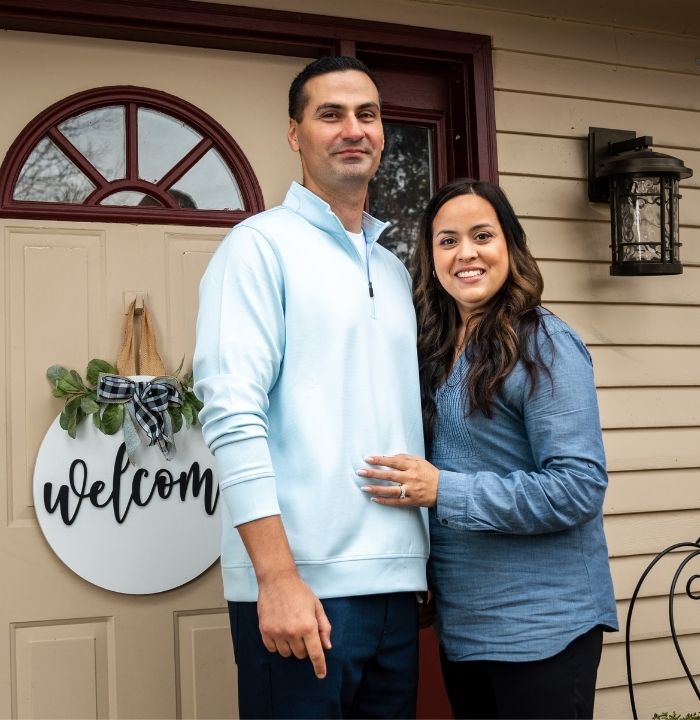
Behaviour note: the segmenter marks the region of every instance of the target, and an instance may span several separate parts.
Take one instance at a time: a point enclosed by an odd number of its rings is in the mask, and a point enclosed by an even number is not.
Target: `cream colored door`
[[[88,360],[95,356],[114,361],[120,342],[125,292],[144,292],[154,317],[159,345],[166,367],[175,370],[183,354],[188,367],[191,361],[199,277],[225,229],[17,220],[0,220],[3,248],[0,258],[4,311],[0,316],[0,336],[4,350],[0,355],[0,457],[6,458],[0,469],[0,629],[6,641],[0,643],[0,717],[39,718],[212,718],[236,716],[235,669],[218,565],[183,587],[155,595],[122,595],[93,586],[70,571],[49,548],[37,524],[32,499],[32,474],[39,444],[62,403],[52,398],[44,372],[54,362],[83,371]],[[6,110],[0,130],[0,153],[3,157],[15,137],[40,110],[79,90],[112,84],[149,86],[181,97],[210,114],[234,136],[253,167],[268,206],[277,203],[298,171],[296,158],[286,149],[286,87],[305,60],[249,54],[6,32],[0,44],[0,65],[14,71],[0,75],[0,89]]]

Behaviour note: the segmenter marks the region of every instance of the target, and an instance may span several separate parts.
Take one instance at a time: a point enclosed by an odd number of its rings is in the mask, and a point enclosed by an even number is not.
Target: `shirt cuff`
[[[455,523],[463,525],[466,520],[468,503],[467,476],[463,473],[442,470],[439,475],[436,515],[441,525],[449,525]]]
[[[280,514],[276,490],[276,481],[269,457],[269,449],[265,438],[252,438],[248,440],[222,445],[215,452],[221,494],[234,526],[265,517]]]

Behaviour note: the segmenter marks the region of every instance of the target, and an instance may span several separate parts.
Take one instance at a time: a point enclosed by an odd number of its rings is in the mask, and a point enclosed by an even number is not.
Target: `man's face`
[[[320,197],[335,196],[338,192],[365,189],[377,170],[384,145],[378,90],[366,73],[354,70],[330,72],[311,78],[304,86],[306,101],[301,122],[290,119],[288,138],[291,149],[300,153],[305,186]]]

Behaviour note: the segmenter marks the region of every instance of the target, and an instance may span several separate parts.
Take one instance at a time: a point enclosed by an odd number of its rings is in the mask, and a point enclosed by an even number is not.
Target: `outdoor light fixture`
[[[630,276],[680,274],[683,270],[679,257],[678,220],[678,181],[694,174],[680,159],[650,150],[653,140],[651,136],[636,137],[636,132],[589,127],[588,144],[588,197],[591,202],[609,202],[611,206],[611,237],[612,259],[610,274]]]

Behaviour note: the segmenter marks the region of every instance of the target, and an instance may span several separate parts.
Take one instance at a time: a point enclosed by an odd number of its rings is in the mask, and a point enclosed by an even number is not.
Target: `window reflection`
[[[385,148],[378,173],[369,185],[369,209],[371,214],[384,221],[389,221],[393,224],[382,236],[380,242],[394,253],[407,265],[419,231],[420,217],[433,192],[434,162],[432,150],[432,128],[400,123],[384,122]]]
[[[242,198],[233,176],[221,157],[217,150],[211,149],[173,186],[171,192],[177,199],[176,192],[189,196],[198,208],[214,210],[238,210],[244,207]]]
[[[66,137],[107,180],[111,181],[124,178],[126,174],[125,133],[125,114],[123,106],[111,106],[89,111],[70,118],[57,126],[59,131]]]
[[[43,138],[32,151],[21,171],[13,193],[13,199],[28,201],[54,202],[78,204],[83,202],[95,188],[93,184],[55,144],[47,138]]]
[[[201,135],[183,122],[157,111],[139,107],[137,115],[138,133],[138,157],[139,177],[147,181],[156,183],[202,139]]]

